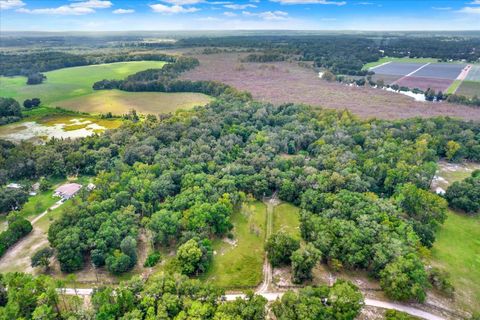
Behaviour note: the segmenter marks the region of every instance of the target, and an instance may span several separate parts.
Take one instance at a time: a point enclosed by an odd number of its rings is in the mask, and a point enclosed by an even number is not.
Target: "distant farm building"
[[[54,195],[60,197],[65,200],[72,198],[82,187],[82,185],[75,183],[68,183],[59,187],[55,190]]]

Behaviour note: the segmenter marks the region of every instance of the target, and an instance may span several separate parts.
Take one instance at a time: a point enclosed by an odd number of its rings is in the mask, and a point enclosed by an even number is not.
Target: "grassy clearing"
[[[446,91],[447,94],[452,94],[456,92],[462,83],[462,80],[454,80],[454,81]]]
[[[301,239],[300,230],[300,222],[299,218],[300,212],[299,208],[291,204],[287,203],[283,203],[275,207],[274,211],[273,224],[273,231],[275,232],[282,231],[298,239]]]
[[[455,295],[455,301],[463,308],[474,311],[480,311],[480,304],[474,302],[480,300],[480,216],[472,217],[453,212],[449,212],[448,217],[445,223],[437,234],[437,239],[432,249],[432,254],[431,263],[447,271],[451,274],[451,278],[456,290]]]
[[[480,305],[474,303],[480,300],[480,216],[473,217],[451,211],[450,210],[446,221],[437,234],[437,239],[432,249],[431,263],[447,271],[451,274],[451,278],[456,290],[455,295],[455,301],[461,309],[480,311]],[[480,164],[474,163],[454,164],[441,161],[439,164],[439,169],[436,174],[441,180],[434,183],[446,190],[450,184],[456,181],[460,181],[470,176],[472,171],[480,168]]]
[[[387,62],[395,62],[414,63],[434,63],[438,62],[438,59],[432,58],[406,58],[408,57],[403,58],[387,57],[383,57],[377,61],[365,64],[362,69],[363,70],[367,70]]]
[[[144,70],[152,68],[161,68],[166,63],[159,61],[135,61],[131,62],[124,62],[96,65],[77,67],[61,69],[43,73],[47,76],[47,80],[43,83],[38,85],[26,85],[26,77],[0,77],[0,96],[13,97],[20,101],[29,98],[36,97],[40,98],[45,105],[55,106],[56,102],[93,93],[92,86],[94,82],[104,79],[122,79],[131,74]]]
[[[216,253],[214,257],[213,262],[207,273],[202,276],[202,279],[212,282],[221,287],[226,288],[235,288],[250,287],[258,285],[262,279],[262,267],[264,259],[264,246],[266,222],[266,207],[262,202],[257,201],[244,204],[241,210],[235,212],[232,217],[234,239],[231,243],[219,239],[214,241],[213,247]]]
[[[179,109],[189,109],[195,106],[203,106],[209,103],[213,98],[200,93],[171,93],[149,92],[128,92],[116,90],[109,90],[107,91],[98,91],[91,94],[62,101],[56,103],[57,106],[70,110],[94,113],[104,113],[111,112],[114,114],[126,114],[129,110],[134,109],[141,113],[148,114],[155,114],[173,112]]]

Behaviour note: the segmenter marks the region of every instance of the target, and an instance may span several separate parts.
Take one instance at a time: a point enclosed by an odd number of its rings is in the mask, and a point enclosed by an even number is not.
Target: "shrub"
[[[155,251],[150,253],[144,263],[144,267],[153,267],[158,264],[161,260],[161,254],[157,251]]]

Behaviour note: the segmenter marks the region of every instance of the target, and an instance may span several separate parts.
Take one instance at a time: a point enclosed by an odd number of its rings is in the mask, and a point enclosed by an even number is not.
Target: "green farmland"
[[[164,93],[135,93],[119,91],[94,91],[91,86],[97,81],[104,79],[122,79],[131,74],[147,69],[162,68],[166,62],[158,61],[132,61],[61,69],[44,73],[47,78],[41,85],[26,85],[26,78],[21,76],[13,77],[0,77],[0,96],[14,98],[21,102],[26,99],[36,97],[40,98],[43,104],[50,107],[63,107],[74,111],[103,113],[110,112],[118,114],[122,114],[133,108],[141,113],[155,113],[170,112],[183,108],[189,108],[196,105],[205,105],[211,100],[207,95],[193,93],[178,93],[173,95]]]

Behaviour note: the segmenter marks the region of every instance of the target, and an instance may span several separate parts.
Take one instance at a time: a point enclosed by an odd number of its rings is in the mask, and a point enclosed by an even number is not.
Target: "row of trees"
[[[47,320],[64,319],[175,319],[230,320],[267,320],[266,306],[267,300],[261,296],[247,293],[245,298],[227,302],[222,301],[223,291],[211,285],[176,274],[164,274],[153,277],[146,282],[136,278],[122,283],[117,287],[103,287],[96,289],[92,296],[90,305],[86,307],[78,297],[69,297],[59,294],[58,289],[65,285],[62,281],[58,281],[46,276],[36,276],[20,273],[9,273],[0,276],[0,319],[43,319]],[[276,318],[280,320],[313,319],[342,320],[353,320],[359,313],[364,304],[362,294],[351,282],[338,281],[330,288],[325,286],[304,288],[298,292],[290,291],[272,305],[272,310]]]

